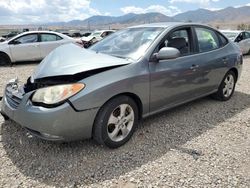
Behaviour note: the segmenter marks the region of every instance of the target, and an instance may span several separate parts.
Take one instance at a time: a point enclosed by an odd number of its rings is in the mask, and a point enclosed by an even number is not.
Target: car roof
[[[108,31],[112,32],[115,32],[115,30],[96,30],[93,32],[110,32]]]
[[[161,22],[159,23],[154,23],[146,24],[135,26],[129,27],[132,28],[148,27],[159,27],[166,28],[171,27],[186,26],[195,26],[193,25],[198,26],[204,26],[208,27],[208,25],[197,23],[189,22],[191,23],[187,22],[189,23],[181,22]]]
[[[27,34],[40,33],[47,33],[56,34],[60,34],[62,33],[51,31],[45,30],[39,31],[41,30],[37,31],[29,31],[21,33],[22,34]]]

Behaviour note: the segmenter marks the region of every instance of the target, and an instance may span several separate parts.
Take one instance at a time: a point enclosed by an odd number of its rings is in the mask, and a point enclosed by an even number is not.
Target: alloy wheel
[[[135,116],[133,109],[129,104],[122,104],[115,108],[115,109],[111,114],[108,121],[107,129],[108,135],[111,140],[115,142],[119,142],[123,140],[128,136],[132,129],[134,124]]]
[[[224,81],[223,95],[226,97],[229,97],[233,92],[235,84],[235,81],[233,75],[229,74],[229,76],[228,74]]]

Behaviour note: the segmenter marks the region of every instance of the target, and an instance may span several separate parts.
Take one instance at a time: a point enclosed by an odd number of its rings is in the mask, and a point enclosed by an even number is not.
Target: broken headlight
[[[50,105],[59,104],[63,102],[74,95],[78,93],[83,89],[84,89],[85,85],[81,83],[78,83],[74,84],[69,84],[52,86],[44,88],[38,89],[34,94],[31,99],[33,103],[40,104]]]

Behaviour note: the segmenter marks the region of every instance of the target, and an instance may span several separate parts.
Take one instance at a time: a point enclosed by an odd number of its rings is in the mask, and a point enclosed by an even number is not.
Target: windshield
[[[116,32],[105,39],[96,44],[88,49],[93,50],[93,51],[110,55],[121,58],[127,58],[135,60],[137,60],[144,55],[145,52],[152,43],[159,35],[163,30],[163,28],[154,27],[150,28],[151,27],[147,27],[143,28],[130,28]]]
[[[95,32],[90,35],[91,36],[100,36],[101,34],[101,32]]]
[[[226,37],[232,40],[233,40],[237,37],[239,33],[233,32],[222,32]]]

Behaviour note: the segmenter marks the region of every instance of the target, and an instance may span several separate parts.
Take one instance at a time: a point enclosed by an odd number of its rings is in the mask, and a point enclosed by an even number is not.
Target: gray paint
[[[165,31],[157,38],[146,52],[143,57],[136,62],[131,62],[127,60],[117,58],[106,55],[100,54],[69,45],[61,47],[56,50],[39,65],[36,71],[33,75],[34,79],[62,75],[70,75],[94,69],[119,65],[123,66],[93,75],[80,81],[86,85],[85,89],[76,95],[69,99],[77,112],[67,103],[59,107],[51,109],[40,107],[35,107],[29,102],[29,97],[35,91],[25,94],[22,102],[16,110],[10,107],[4,97],[2,108],[2,112],[23,126],[42,132],[54,134],[62,137],[66,140],[74,140],[82,138],[90,138],[93,124],[96,115],[100,107],[113,97],[125,93],[130,93],[137,96],[141,101],[143,109],[142,116],[145,117],[184,103],[210,94],[216,92],[226,72],[232,68],[236,68],[240,74],[242,66],[240,62],[241,54],[239,48],[231,42],[222,48],[210,52],[195,54],[170,60],[152,61],[150,58],[158,44],[168,32],[177,27],[182,26],[193,26],[191,24],[170,23],[166,24],[152,24],[136,27],[166,27]]]
[[[128,60],[114,57],[108,55],[97,53],[93,51],[87,50],[78,46],[74,44],[66,44],[56,49],[45,58],[38,66],[33,74],[33,78],[36,79],[47,77],[55,76],[68,75],[72,75],[80,72],[84,72],[92,70],[99,68],[109,67],[131,63]]]

